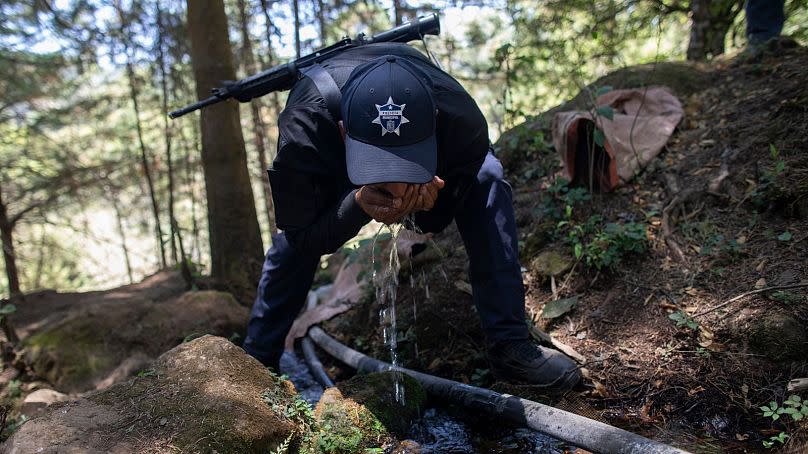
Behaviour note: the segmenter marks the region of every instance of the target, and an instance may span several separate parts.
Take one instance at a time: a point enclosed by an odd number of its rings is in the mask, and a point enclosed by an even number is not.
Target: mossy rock
[[[553,249],[542,252],[531,261],[530,268],[531,272],[542,280],[546,280],[551,277],[557,277],[570,270],[574,263],[572,257],[558,250]]]
[[[45,414],[24,424],[3,446],[4,452],[187,452],[210,453],[269,453],[285,445],[294,450],[309,433],[313,420],[297,396],[291,383],[272,374],[263,365],[226,339],[212,336],[204,336],[175,348],[161,356],[150,370],[127,382],[118,383],[104,390],[88,394],[77,401],[50,407]]]
[[[753,351],[766,357],[777,361],[796,360],[804,360],[808,355],[808,331],[797,319],[785,314],[772,313],[774,314],[765,314],[753,320],[748,332],[750,346]]]
[[[187,292],[180,297],[163,302],[140,299],[129,299],[102,302],[79,306],[57,322],[46,326],[23,340],[25,358],[36,374],[46,379],[61,392],[81,392],[96,388],[122,361],[136,354],[154,358],[190,337],[198,337],[205,334],[228,336],[242,331],[249,311],[238,304],[230,294],[212,291]]]
[[[530,263],[536,255],[549,243],[552,241],[553,234],[556,224],[554,221],[548,220],[549,221],[539,222],[532,226],[532,230],[528,233],[521,251],[521,259],[523,263]]]
[[[404,374],[400,375],[404,393],[403,403],[397,402],[395,396],[395,376],[393,372],[384,372],[356,376],[325,392],[315,410],[315,418],[321,431],[311,439],[310,452],[341,454],[361,452],[365,450],[389,445],[398,437],[406,436],[412,423],[423,411],[426,401],[426,393],[417,381]]]

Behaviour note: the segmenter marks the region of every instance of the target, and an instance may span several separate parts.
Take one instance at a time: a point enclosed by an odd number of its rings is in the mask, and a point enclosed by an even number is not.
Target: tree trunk
[[[294,19],[294,32],[295,44],[296,58],[300,58],[301,56],[300,26],[301,27],[299,12],[299,0],[292,0],[293,13]]]
[[[260,273],[263,260],[263,248],[252,190],[247,165],[245,146],[241,130],[237,102],[233,100],[206,107],[201,113],[202,157],[206,185],[213,285],[229,289],[243,304],[251,304]],[[197,96],[201,99],[208,98],[211,88],[219,86],[222,80],[236,80],[223,0],[187,0],[189,33],[191,41],[191,59],[196,82]]]
[[[2,246],[4,260],[10,295],[10,301],[24,301],[24,297],[20,288],[18,271],[16,265],[16,259],[13,242],[13,230],[14,226],[10,221],[8,214],[7,208],[2,199],[2,188],[0,188],[0,246]],[[7,339],[11,344],[16,346],[19,341],[17,334],[7,315],[0,318],[0,326],[5,334]]]
[[[172,155],[172,137],[168,114],[168,76],[166,68],[165,54],[163,49],[164,41],[164,33],[162,13],[158,0],[156,6],[158,33],[158,52],[159,68],[161,75],[161,83],[163,102],[163,112],[168,180],[168,186],[169,202],[168,207],[171,237],[171,249],[173,262],[178,264],[176,243],[179,243],[181,273],[189,290],[194,283],[182,242],[180,231],[174,210],[175,203],[174,196],[174,181]]]
[[[10,296],[12,300],[22,295],[20,287],[18,270],[17,268],[15,251],[13,241],[13,230],[14,226],[11,222],[8,213],[7,208],[3,201],[2,194],[2,190],[0,190],[0,235],[6,272]]]
[[[126,25],[126,19],[121,5],[119,0],[115,0],[115,7],[119,15],[120,23],[121,40],[123,45],[126,59],[126,71],[129,83],[130,93],[133,105],[135,115],[136,129],[141,155],[141,162],[146,179],[152,206],[153,215],[155,220],[155,231],[159,248],[159,262],[162,268],[166,267],[166,259],[165,248],[159,215],[159,208],[155,193],[148,155],[143,137],[142,126],[140,118],[140,112],[138,100],[137,82],[129,46],[129,37]]]
[[[266,172],[268,165],[266,153],[265,125],[260,111],[261,107],[260,97],[250,102],[250,106],[253,126],[253,133],[254,145],[258,154],[259,163],[261,170],[259,177],[262,183],[264,203],[270,231],[273,234],[277,233],[277,229],[275,225],[273,201],[270,187]],[[256,73],[254,56],[249,33],[249,23],[246,8],[245,0],[238,0],[238,4],[240,20],[240,26],[242,38],[242,61],[244,66],[245,74],[251,75]]]
[[[693,61],[703,61],[725,53],[725,38],[735,18],[743,6],[743,2],[738,0],[691,0],[691,30],[687,53],[687,59]]]
[[[402,25],[403,21],[403,14],[401,0],[393,0],[394,12],[394,18],[395,24],[396,26],[401,25]]]
[[[121,211],[118,202],[117,194],[114,190],[111,194],[112,195],[111,200],[116,216],[118,230],[121,238],[121,246],[125,261],[129,283],[133,284],[133,276],[130,258],[126,240],[126,236]]]
[[[325,47],[328,44],[326,38],[326,7],[323,0],[315,0],[320,38],[321,43],[321,47]]]

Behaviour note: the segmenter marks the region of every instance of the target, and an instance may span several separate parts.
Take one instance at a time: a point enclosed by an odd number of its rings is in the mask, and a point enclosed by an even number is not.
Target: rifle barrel
[[[178,110],[173,111],[168,114],[170,118],[175,119],[196,110],[222,101],[224,99],[214,96],[202,100],[195,103],[184,107]]]

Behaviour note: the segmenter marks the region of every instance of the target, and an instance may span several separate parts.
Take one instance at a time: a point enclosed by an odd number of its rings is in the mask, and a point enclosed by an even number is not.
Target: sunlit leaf
[[[556,300],[548,303],[544,306],[541,317],[547,319],[551,319],[556,318],[570,311],[576,304],[579,298],[577,295],[572,297]]]

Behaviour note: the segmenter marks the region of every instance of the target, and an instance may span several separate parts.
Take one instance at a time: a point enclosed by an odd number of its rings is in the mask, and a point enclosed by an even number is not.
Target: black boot
[[[574,361],[560,352],[542,347],[527,339],[522,340],[500,341],[488,346],[487,354],[492,372],[497,379],[505,381],[518,381],[545,388],[549,391],[555,393],[563,393],[574,387],[580,380],[580,372]]]

